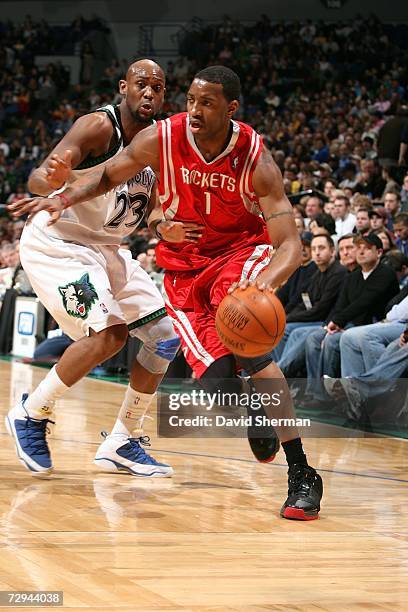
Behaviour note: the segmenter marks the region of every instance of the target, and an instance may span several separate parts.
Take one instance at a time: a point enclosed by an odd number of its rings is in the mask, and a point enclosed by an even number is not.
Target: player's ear
[[[232,100],[232,101],[228,103],[228,108],[227,113],[229,117],[231,117],[235,114],[239,107],[239,101],[237,100]]]
[[[123,95],[125,95],[127,92],[127,81],[123,79],[119,80],[119,93]]]

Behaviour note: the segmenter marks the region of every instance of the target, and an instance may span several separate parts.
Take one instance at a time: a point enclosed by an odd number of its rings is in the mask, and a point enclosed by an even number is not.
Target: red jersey
[[[252,183],[252,176],[262,149],[262,138],[249,126],[240,122],[232,121],[232,134],[229,144],[213,161],[207,162],[199,150],[190,131],[187,113],[180,113],[157,123],[160,149],[160,177],[158,188],[164,216],[168,220],[194,222],[206,227],[199,242],[178,244],[161,241],[156,250],[157,264],[168,270],[186,270],[199,269],[208,265],[214,257],[254,244],[270,243],[265,223],[260,216]]]

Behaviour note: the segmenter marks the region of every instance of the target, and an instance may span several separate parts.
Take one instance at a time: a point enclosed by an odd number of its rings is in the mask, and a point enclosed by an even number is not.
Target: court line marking
[[[157,448],[153,448],[155,452],[175,454],[217,459],[217,460],[224,459],[230,461],[235,461],[259,465],[258,461],[250,459],[227,457],[190,452],[165,450]],[[387,480],[405,483],[408,484],[408,480],[398,478],[389,476],[383,476],[337,470],[328,469],[319,467],[319,472],[331,473],[336,474],[349,476],[353,476],[383,480]],[[272,462],[268,464],[262,464],[272,467],[281,467],[286,469],[288,468],[287,464],[283,464]]]
[[[152,447],[151,451],[167,454],[179,455],[230,461],[241,462],[255,465],[259,465],[258,461],[251,459],[237,458],[226,456],[211,455],[203,453],[198,453],[187,451],[180,451],[166,450]],[[319,472],[329,473],[347,476],[353,476],[372,479],[390,481],[408,484],[408,480],[389,476],[385,476],[338,470],[323,468],[319,468]],[[67,442],[84,445],[99,446],[99,443],[95,442],[81,441],[77,440],[54,437],[52,439],[56,441]],[[262,464],[271,467],[278,467],[287,469],[287,464],[283,464],[272,462],[269,464]],[[2,432],[0,436],[8,436],[7,432]]]

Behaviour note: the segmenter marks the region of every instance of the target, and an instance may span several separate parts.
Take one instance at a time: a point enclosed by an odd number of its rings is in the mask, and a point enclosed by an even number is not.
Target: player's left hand
[[[20,217],[26,214],[28,214],[27,222],[30,222],[34,215],[40,211],[45,210],[49,212],[51,217],[47,225],[53,225],[60,217],[64,209],[64,205],[62,199],[56,196],[52,198],[35,197],[33,198],[25,198],[7,206],[7,208],[12,217]]]

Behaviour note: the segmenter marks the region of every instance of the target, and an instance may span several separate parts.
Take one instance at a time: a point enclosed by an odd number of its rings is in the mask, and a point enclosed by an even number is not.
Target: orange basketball
[[[238,288],[232,293],[227,295],[220,304],[217,310],[215,322],[218,335],[223,343],[232,353],[246,357],[254,357],[266,354],[274,348],[280,341],[285,330],[286,318],[284,309],[281,303],[274,293],[267,291],[261,291],[255,287],[251,286],[244,289]]]

